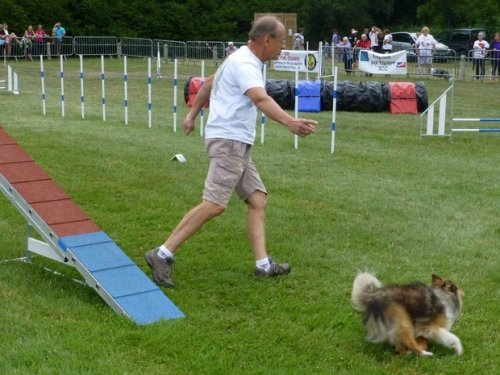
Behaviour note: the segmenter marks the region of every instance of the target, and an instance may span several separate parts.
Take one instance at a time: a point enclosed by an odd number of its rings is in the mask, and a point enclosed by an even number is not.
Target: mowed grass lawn
[[[16,261],[0,263],[0,374],[486,374],[500,374],[499,360],[500,264],[500,134],[459,133],[449,138],[419,138],[419,115],[339,112],[337,118],[336,151],[330,155],[330,112],[315,114],[301,114],[320,121],[317,133],[299,141],[299,149],[293,148],[293,136],[278,124],[267,122],[264,145],[260,141],[260,130],[252,156],[269,191],[267,226],[268,251],[278,260],[292,263],[291,275],[279,279],[253,280],[254,262],[245,231],[245,206],[234,196],[225,214],[210,222],[180,249],[173,277],[177,287],[164,292],[185,314],[187,318],[140,327],[114,313],[91,288],[73,281],[82,277],[73,269],[36,256],[31,265]],[[0,93],[0,121],[2,126],[149,276],[142,254],[162,242],[188,209],[199,202],[208,165],[199,129],[187,138],[181,131],[186,105],[179,103],[177,132],[173,132],[173,63],[162,64],[162,79],[153,78],[153,126],[148,129],[147,96],[147,60],[129,60],[129,125],[124,124],[123,64],[120,59],[105,59],[106,122],[102,121],[100,59],[86,58],[85,63],[85,119],[81,118],[79,64],[77,58],[65,61],[65,117],[61,117],[59,61],[46,61],[47,115],[42,114],[39,63],[12,62],[21,79],[21,96]],[[465,290],[464,310],[453,330],[462,340],[465,352],[461,357],[433,344],[434,358],[398,355],[389,346],[366,343],[360,316],[349,305],[352,281],[358,270],[372,270],[384,283],[429,282],[432,272],[453,280]],[[500,83],[467,81],[455,83],[455,115],[459,117],[500,117]],[[7,260],[25,255],[25,220],[6,198],[0,197],[0,259]],[[425,79],[429,100],[435,100],[449,85],[444,79]],[[200,65],[184,63],[179,66],[179,101],[187,75],[200,75]],[[187,163],[169,161],[177,152],[185,155]],[[269,77],[294,78],[270,71]],[[214,66],[207,64],[206,74],[213,72]]]

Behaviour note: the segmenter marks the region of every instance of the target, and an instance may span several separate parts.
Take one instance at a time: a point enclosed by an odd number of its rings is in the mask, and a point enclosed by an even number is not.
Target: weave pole
[[[102,115],[103,121],[106,121],[106,110],[105,81],[104,62],[104,55],[101,55],[101,83],[102,103]]]
[[[80,63],[80,84],[81,104],[81,116],[83,120],[85,117],[85,110],[84,87],[84,81],[83,62],[83,55],[79,55]]]
[[[173,87],[174,91],[173,100],[173,131],[176,132],[177,130],[177,96],[178,76],[178,60],[179,59],[175,58],[174,63],[174,72]]]
[[[263,111],[262,113],[261,111],[261,144],[264,144],[265,132],[265,128],[266,116]],[[265,63],[263,66],[263,76],[264,84],[266,81],[267,71],[267,67]]]
[[[332,112],[331,133],[331,144],[330,151],[333,155],[335,149],[335,145],[336,125],[336,105],[338,93],[337,90],[337,66],[334,66],[334,84],[333,91],[332,96],[333,94]]]
[[[156,77],[157,79],[162,78],[161,71],[161,67],[160,50],[160,46],[158,42],[157,45],[157,53],[156,70]]]
[[[61,114],[63,118],[65,115],[65,107],[64,88],[64,60],[63,55],[60,55],[60,72],[61,92]]]
[[[294,115],[297,120],[298,117],[298,101],[299,103],[298,94],[298,86],[299,72],[298,67],[295,71],[295,94],[294,111]],[[297,149],[298,149],[298,135],[295,134],[294,137],[294,148]]]
[[[202,106],[200,113],[200,136],[203,137],[204,135],[204,106]],[[201,62],[201,75],[202,85],[204,82],[205,76],[205,62],[203,59]]]
[[[44,56],[40,55],[40,67],[41,83],[41,87],[42,107],[42,111],[43,115],[46,115],[46,102],[45,83],[45,77],[44,64],[43,57]]]
[[[152,86],[151,65],[151,59],[149,56],[148,61],[148,127],[151,128],[152,126]]]
[[[123,56],[123,63],[124,63],[123,67],[124,71],[123,75],[124,83],[124,119],[125,125],[128,125],[128,81],[127,60],[127,56]]]

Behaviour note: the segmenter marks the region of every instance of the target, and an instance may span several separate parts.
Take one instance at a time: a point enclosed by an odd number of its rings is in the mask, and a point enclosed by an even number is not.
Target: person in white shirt
[[[392,51],[392,42],[393,40],[389,30],[385,28],[384,32],[384,36],[383,43],[382,47],[383,53],[391,53]]]
[[[303,28],[299,28],[297,32],[294,35],[293,46],[293,50],[303,50],[305,49],[305,45],[304,32]]]
[[[418,66],[419,78],[422,74],[425,68],[425,74],[430,75],[432,67],[434,50],[437,44],[437,42],[433,36],[429,33],[430,31],[428,27],[423,27],[420,34],[417,39],[415,43],[415,47],[418,58]]]
[[[250,32],[248,45],[241,47],[224,61],[215,74],[207,79],[199,91],[189,112],[184,121],[184,131],[187,136],[194,130],[196,117],[206,102],[210,100],[210,109],[205,131],[205,144],[210,162],[201,202],[187,213],[163,244],[145,254],[146,262],[153,272],[154,280],[164,286],[173,287],[171,276],[174,261],[173,257],[179,246],[192,236],[209,220],[224,213],[232,193],[236,192],[240,199],[247,204],[247,232],[256,262],[255,277],[262,277],[286,275],[292,270],[288,263],[276,263],[267,255],[265,236],[265,213],[268,201],[266,189],[250,156],[250,152],[255,139],[257,112],[257,108],[271,119],[283,125],[294,134],[303,137],[315,132],[317,122],[313,120],[296,118],[285,111],[267,94],[262,70],[264,62],[275,59],[279,56],[285,40],[285,26],[274,16],[263,16],[255,21]],[[214,251],[212,256],[217,256],[215,249],[223,244],[210,246]]]
[[[473,55],[475,67],[475,78],[483,80],[485,75],[485,58],[487,54],[489,47],[489,43],[483,39],[484,37],[484,33],[479,31],[478,35],[478,39],[474,42],[473,47]]]

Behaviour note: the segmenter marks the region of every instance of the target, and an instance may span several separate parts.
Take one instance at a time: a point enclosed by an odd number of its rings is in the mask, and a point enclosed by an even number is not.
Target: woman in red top
[[[355,45],[354,54],[357,55],[360,50],[366,49],[370,49],[371,47],[371,41],[364,32],[361,36],[361,38],[357,41]],[[365,76],[371,76],[371,74],[366,73]]]
[[[35,51],[35,55],[43,55],[43,51],[44,43],[46,40],[47,35],[41,24],[40,23],[35,31],[35,35],[34,42],[35,46],[34,51]]]
[[[370,49],[371,47],[371,41],[368,39],[366,34],[362,34],[361,37],[362,38],[358,40],[355,46],[355,48],[360,49]]]

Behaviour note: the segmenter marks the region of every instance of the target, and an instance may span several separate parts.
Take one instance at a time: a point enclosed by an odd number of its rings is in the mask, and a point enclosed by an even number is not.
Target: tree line
[[[70,36],[109,36],[150,38],[185,41],[198,40],[246,41],[248,32],[255,13],[296,13],[298,26],[304,28],[306,39],[313,43],[331,36],[333,28],[345,35],[353,28],[358,30],[375,25],[391,30],[418,31],[424,25],[429,26],[433,35],[446,28],[465,27],[484,27],[493,32],[500,31],[500,14],[497,0],[472,0],[460,2],[453,0],[387,0],[379,3],[369,0],[346,1],[336,0],[290,0],[284,1],[266,0],[179,0],[53,0],[40,2],[31,0],[0,0],[0,23],[8,23],[10,32],[22,35],[27,26],[42,24],[49,33],[56,21],[60,21]]]

